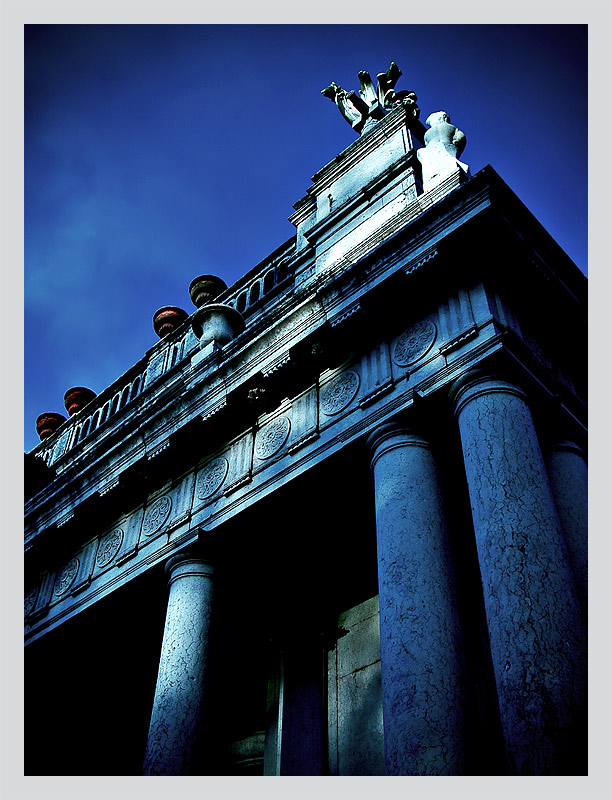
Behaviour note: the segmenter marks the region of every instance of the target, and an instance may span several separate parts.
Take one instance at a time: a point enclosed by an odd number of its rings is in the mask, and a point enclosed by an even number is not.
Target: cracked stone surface
[[[192,753],[201,729],[206,690],[206,672],[209,650],[209,634],[212,591],[212,569],[204,562],[186,560],[176,565],[172,572],[166,620],[158,676],[143,771],[147,775],[189,775]]]
[[[531,413],[520,391],[500,381],[491,380],[468,388],[460,398],[459,424],[475,532],[506,753],[512,774],[580,774],[576,753],[586,736],[584,725],[585,683],[585,642],[581,614],[567,553]]]
[[[448,550],[446,523],[433,455],[423,439],[406,431],[383,430],[382,435],[372,440],[378,550],[382,679],[386,774],[391,775],[460,775],[463,758],[462,728],[463,718],[463,690],[459,627],[456,611],[453,579]]]
[[[587,464],[578,447],[570,442],[562,442],[553,447],[548,456],[547,464],[551,486],[565,537],[580,598],[586,611],[588,590],[588,485]]]

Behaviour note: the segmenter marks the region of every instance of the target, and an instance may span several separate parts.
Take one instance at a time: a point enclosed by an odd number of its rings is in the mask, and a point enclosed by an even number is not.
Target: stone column
[[[143,770],[145,775],[189,775],[195,747],[201,734],[204,706],[207,695],[207,675],[213,568],[209,562],[188,553],[182,553],[168,560],[166,568],[169,579],[169,599],[158,675]]]
[[[584,714],[586,705],[585,642],[575,584],[532,417],[523,391],[510,383],[477,373],[470,373],[455,384],[452,390],[459,427],[469,490],[501,720],[510,774],[531,775],[586,774],[586,727]]]
[[[452,775],[461,773],[463,758],[463,682],[460,634],[442,499],[435,462],[427,441],[412,431],[393,425],[383,425],[369,437],[374,475],[380,606],[380,642],[386,775]]]
[[[547,463],[550,482],[563,531],[580,599],[586,612],[587,607],[588,583],[588,486],[586,458],[582,449],[572,441],[561,441],[553,444],[548,453]]]

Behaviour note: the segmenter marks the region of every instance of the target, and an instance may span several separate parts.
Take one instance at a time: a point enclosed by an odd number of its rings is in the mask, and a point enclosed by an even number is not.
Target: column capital
[[[184,551],[170,557],[166,563],[165,568],[169,587],[176,579],[194,575],[208,577],[212,578],[215,572],[213,564],[210,559],[197,555],[189,551]]]
[[[475,369],[469,371],[454,382],[449,389],[449,395],[455,407],[455,413],[457,417],[465,405],[477,397],[494,393],[512,394],[527,402],[527,395],[519,386],[484,370]]]
[[[581,457],[586,461],[586,454],[584,449],[579,445],[573,441],[565,439],[563,440],[553,440],[550,445],[550,450],[556,452],[560,451],[573,453]]]
[[[371,457],[371,467],[373,468],[377,460],[385,453],[393,449],[400,447],[415,446],[430,449],[430,445],[428,441],[419,434],[415,429],[397,422],[389,422],[381,425],[372,432],[367,438],[366,443],[370,451]]]

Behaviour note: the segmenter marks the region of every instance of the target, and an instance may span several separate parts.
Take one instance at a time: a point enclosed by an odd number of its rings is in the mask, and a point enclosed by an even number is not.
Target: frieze
[[[146,511],[143,523],[143,531],[146,537],[160,530],[169,517],[172,505],[172,501],[171,497],[166,495],[161,497],[152,504]]]
[[[408,366],[419,360],[430,350],[437,336],[437,329],[433,322],[427,320],[418,323],[407,330],[397,340],[393,353],[393,359],[398,366]]]
[[[349,405],[356,395],[359,388],[360,379],[358,374],[351,370],[347,370],[334,378],[322,388],[321,393],[320,407],[322,412],[329,416],[337,414]]]
[[[124,535],[122,528],[116,528],[104,536],[101,540],[96,558],[96,562],[99,567],[103,567],[111,563],[117,554],[121,546]]]
[[[24,599],[24,615],[28,616],[35,606],[38,593],[38,588],[34,586],[28,593]]]
[[[55,583],[54,594],[60,596],[67,592],[74,582],[79,568],[79,561],[77,558],[73,558],[62,568]]]
[[[228,473],[229,467],[229,461],[225,458],[221,457],[213,460],[208,463],[199,474],[196,481],[196,488],[195,492],[198,499],[203,500],[211,496],[220,489]]]
[[[290,422],[288,418],[284,416],[280,416],[260,430],[257,436],[255,447],[255,453],[259,459],[263,460],[269,458],[278,452],[282,447],[288,438],[290,430]]]

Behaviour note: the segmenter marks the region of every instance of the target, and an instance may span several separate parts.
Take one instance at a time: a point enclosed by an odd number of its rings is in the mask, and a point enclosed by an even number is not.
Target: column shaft
[[[379,584],[382,691],[386,774],[392,775],[452,775],[461,773],[463,758],[463,685],[460,635],[443,505],[434,459],[427,442],[408,430],[385,425],[370,436],[375,489]]]
[[[515,386],[500,380],[475,375],[461,380],[453,390],[465,461],[501,719],[511,774],[581,774],[586,738],[584,723],[585,689],[585,640],[577,594],[538,439],[524,393]]]
[[[156,689],[143,770],[145,775],[190,775],[195,748],[200,737],[207,693],[206,678],[208,660],[213,568],[208,562],[182,554],[170,560],[167,566],[169,577],[169,599]]]
[[[565,538],[580,598],[586,612],[587,607],[588,581],[588,489],[587,466],[583,451],[574,442],[565,441],[554,444],[548,454],[547,464],[549,477],[558,513]]]

